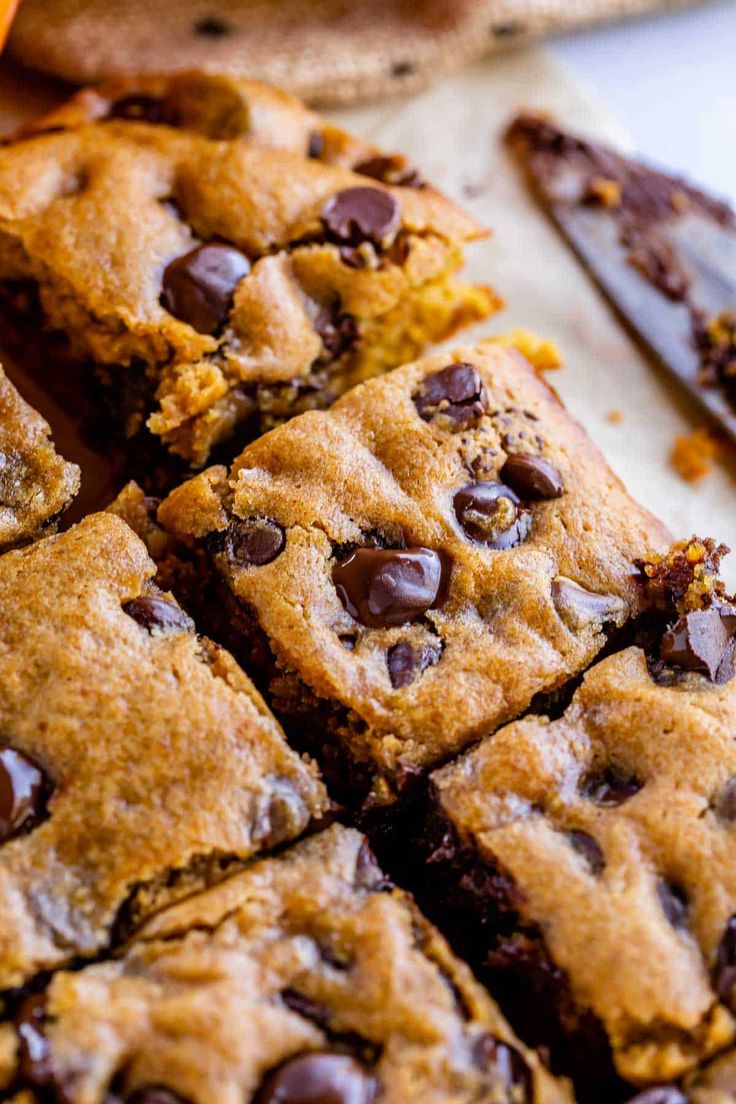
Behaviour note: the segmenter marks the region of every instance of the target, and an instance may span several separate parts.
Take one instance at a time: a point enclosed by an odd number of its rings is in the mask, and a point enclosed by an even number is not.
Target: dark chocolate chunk
[[[171,262],[164,271],[161,298],[161,305],[176,318],[189,324],[199,333],[214,334],[223,324],[229,313],[237,285],[250,271],[250,261],[240,250],[222,243],[213,242],[199,246]]]
[[[233,26],[217,15],[210,15],[197,20],[194,25],[194,30],[197,35],[210,38],[221,38],[230,35],[234,30]]]
[[[177,605],[161,597],[153,595],[142,595],[123,604],[122,608],[126,614],[151,633],[155,631],[163,633],[186,632],[192,632],[194,627],[191,618]]]
[[[322,308],[314,320],[314,326],[324,345],[327,355],[325,359],[329,362],[337,359],[352,349],[358,340],[359,330],[357,321],[353,315],[346,313],[337,313],[327,308]]]
[[[621,805],[635,795],[643,786],[634,776],[622,774],[611,767],[603,772],[589,775],[584,781],[582,787],[582,792],[586,798],[595,804],[604,807],[615,807]]]
[[[602,624],[615,620],[624,610],[624,601],[619,596],[602,594],[589,591],[571,580],[559,576],[551,583],[551,596],[558,613],[565,622],[574,629],[581,628],[590,621],[596,621]]]
[[[414,644],[407,640],[399,642],[390,648],[387,654],[387,665],[392,688],[397,689],[410,685],[428,667],[436,663],[441,651],[439,642],[434,648],[427,644]]]
[[[599,845],[589,833],[581,830],[573,830],[567,833],[567,837],[574,850],[584,858],[592,873],[597,876],[602,872],[605,866],[605,858]]]
[[[541,457],[521,454],[511,454],[507,458],[500,472],[500,479],[513,489],[524,500],[541,500],[558,498],[563,494],[564,486],[560,473],[553,465]]]
[[[40,767],[29,758],[11,747],[5,747],[0,752],[0,843],[8,841],[16,836],[33,828],[43,817],[46,811],[48,786],[46,778]]]
[[[257,1097],[257,1104],[371,1104],[377,1094],[377,1084],[375,1079],[363,1065],[354,1058],[346,1054],[316,1052],[301,1055],[286,1062],[269,1076]]]
[[[730,918],[718,949],[713,975],[713,982],[715,990],[720,1000],[729,1007],[732,1011],[736,1011],[736,914]]]
[[[414,400],[419,415],[425,422],[440,417],[447,420],[453,428],[464,429],[476,424],[489,410],[489,397],[479,372],[473,365],[466,362],[457,362],[425,378]]]
[[[422,187],[424,183],[418,170],[400,154],[392,156],[376,156],[360,162],[354,166],[354,171],[359,174],[364,175],[388,185],[418,188]]]
[[[736,616],[731,612],[726,612],[715,607],[707,609],[691,611],[679,619],[663,636],[659,656],[665,664],[682,669],[707,673],[711,681],[715,681],[720,667],[736,629]]]
[[[44,1030],[47,1019],[46,1010],[47,1002],[45,992],[28,997],[22,1004],[16,1022],[16,1030],[18,1038],[18,1067],[22,1080],[34,1087],[53,1087],[54,1081],[51,1054],[51,1049]]]
[[[144,94],[132,94],[124,97],[112,104],[109,113],[110,118],[144,122],[151,124],[160,124],[168,121],[165,101],[162,98]]]
[[[355,246],[369,241],[379,248],[393,240],[400,226],[400,209],[398,201],[390,192],[370,187],[359,186],[338,192],[325,205],[322,212],[322,222],[329,236],[339,243]]]
[[[466,485],[455,494],[453,501],[454,512],[462,529],[471,540],[481,543],[495,550],[503,550],[515,547],[523,542],[531,531],[532,515],[521,506],[518,497],[509,487],[497,482],[484,481]]]
[[[661,1085],[649,1088],[629,1099],[627,1104],[688,1104],[688,1098],[678,1089],[674,1086]]]
[[[521,1053],[511,1045],[490,1034],[485,1034],[478,1039],[474,1048],[474,1058],[479,1068],[490,1073],[492,1083],[500,1081],[502,1089],[508,1094],[503,1098],[515,1104],[525,1104],[532,1099],[533,1084],[531,1071]]]
[[[289,780],[280,777],[270,779],[273,791],[265,807],[259,811],[253,826],[253,837],[262,848],[272,848],[287,838],[297,834],[305,818],[304,802]]]
[[[427,548],[416,547],[404,550],[361,548],[354,551],[335,564],[332,574],[333,581],[342,604],[351,616],[366,626],[380,628],[404,624],[416,620],[437,603],[443,582],[443,563],[437,552]]]
[[[241,567],[256,566],[263,566],[273,561],[283,550],[286,541],[284,529],[270,518],[250,518],[248,519],[235,519],[215,543],[225,550],[230,560]]]
[[[374,891],[384,891],[393,887],[390,880],[381,869],[368,841],[364,840],[357,855],[355,871],[355,887],[364,888]]]
[[[307,155],[310,159],[318,159],[324,154],[325,142],[322,133],[318,131],[312,131],[309,136],[308,140]]]
[[[732,776],[726,783],[721,790],[714,804],[714,808],[716,813],[719,818],[727,822],[731,822],[736,820],[736,776]]]
[[[127,1100],[127,1104],[187,1104],[187,1102],[183,1097],[164,1087],[160,1086],[150,1086],[136,1091]]]
[[[682,928],[686,926],[688,909],[686,896],[680,888],[661,881],[657,888],[658,895],[662,909],[669,923],[675,928]]]

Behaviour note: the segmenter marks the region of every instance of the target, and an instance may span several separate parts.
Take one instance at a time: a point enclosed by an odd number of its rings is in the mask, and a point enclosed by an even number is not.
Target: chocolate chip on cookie
[[[501,480],[510,486],[526,501],[552,499],[560,497],[564,490],[562,478],[556,467],[541,457],[530,455],[510,454],[499,472]]]
[[[372,1104],[378,1087],[375,1079],[362,1064],[348,1054],[316,1052],[290,1059],[269,1077],[257,1097],[258,1104]]]
[[[441,590],[443,570],[442,562],[438,553],[428,548],[417,547],[403,550],[359,548],[336,563],[333,569],[332,578],[341,602],[350,615],[366,626],[380,628],[405,624],[416,620],[436,603]]]
[[[476,367],[467,362],[457,362],[425,378],[414,400],[418,413],[423,420],[443,419],[449,422],[452,428],[463,429],[475,425],[490,408],[487,389]]]
[[[125,613],[150,633],[192,632],[194,627],[191,618],[175,603],[155,595],[143,595],[123,603]]]
[[[25,755],[11,747],[5,747],[0,752],[0,842],[5,842],[20,834],[33,828],[44,816],[46,809],[48,785],[45,775],[39,766]]]
[[[229,314],[237,284],[250,272],[250,261],[242,252],[226,244],[213,242],[198,247],[171,262],[164,272],[161,305],[176,318],[189,324],[199,333],[214,334],[219,330]]]
[[[375,188],[359,186],[338,192],[325,205],[322,211],[322,223],[329,237],[336,242],[356,247],[365,241],[379,248],[389,244],[395,236],[400,226],[400,209],[398,201],[390,192]]]
[[[508,487],[501,483],[484,481],[467,485],[455,494],[453,501],[454,512],[463,530],[470,539],[495,550],[503,550],[515,547],[522,543],[530,533],[532,521],[531,514],[521,506],[518,496]]]

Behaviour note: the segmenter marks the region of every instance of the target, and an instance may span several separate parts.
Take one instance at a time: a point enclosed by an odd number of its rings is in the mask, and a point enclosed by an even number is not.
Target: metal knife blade
[[[506,139],[518,159],[537,198],[613,306],[620,318],[651,353],[736,442],[736,214],[726,203],[714,199],[680,179],[624,157],[610,149],[566,133],[546,119],[521,115],[510,126]]]

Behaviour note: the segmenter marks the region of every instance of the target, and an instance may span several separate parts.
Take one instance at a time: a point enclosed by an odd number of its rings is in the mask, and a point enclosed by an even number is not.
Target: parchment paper
[[[518,327],[528,328],[559,343],[566,365],[550,379],[635,496],[664,519],[676,536],[712,536],[735,548],[724,568],[729,585],[736,585],[736,466],[728,456],[700,483],[688,486],[668,464],[675,435],[688,432],[704,418],[634,346],[557,234],[529,198],[515,168],[501,147],[499,135],[507,121],[522,106],[552,111],[563,124],[628,146],[627,134],[586,89],[582,89],[540,49],[520,51],[477,64],[414,97],[335,113],[333,117],[382,145],[408,153],[437,184],[495,230],[492,240],[472,247],[469,269],[473,277],[492,283],[508,301],[505,312],[469,333],[469,339]],[[4,129],[34,115],[63,94],[57,86],[6,67],[0,67],[0,126]],[[622,411],[623,420],[615,425],[606,416],[612,409]]]

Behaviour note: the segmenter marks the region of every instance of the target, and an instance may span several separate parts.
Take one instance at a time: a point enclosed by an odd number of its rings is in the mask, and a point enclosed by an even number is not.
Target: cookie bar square
[[[80,477],[78,468],[57,454],[50,436],[50,428],[42,417],[26,403],[0,367],[0,550],[25,543],[52,529],[55,522],[79,488]]]
[[[685,1077],[733,1041],[736,1025],[736,867],[733,853],[736,816],[736,681],[733,676],[736,641],[736,605],[716,590],[711,601],[694,605],[665,629],[656,652],[633,646],[594,665],[562,717],[528,716],[502,729],[464,757],[432,775],[421,851],[428,860],[422,893],[490,981],[520,999],[514,1021],[532,1026],[527,1036],[548,1045],[587,1090],[582,1099],[605,1099],[606,1067],[632,1086],[655,1086]],[[686,554],[704,550],[702,545],[690,545]]]
[[[400,157],[385,156],[332,127],[281,93],[247,82],[194,75],[105,93],[90,91],[0,148],[0,277],[10,298],[18,284],[34,286],[47,327],[65,335],[74,354],[90,359],[126,414],[127,432],[134,433],[145,423],[177,455],[201,466],[214,446],[233,434],[249,437],[304,409],[326,406],[356,381],[396,365],[465,324],[486,317],[499,303],[491,291],[457,281],[464,245],[486,232],[422,180]]]
[[[275,857],[259,861],[210,890],[157,915],[118,959],[53,976],[47,988],[22,1005],[15,1027],[18,1043],[15,1085],[39,1092],[62,1091],[65,1104],[102,1104],[112,1099],[147,1104],[228,1104],[232,1102],[368,1104],[377,1099],[394,1104],[558,1104],[572,1100],[563,1084],[552,1080],[535,1056],[519,1044],[491,999],[404,894],[386,882],[360,833],[336,825]]]
[[[632,561],[667,543],[664,528],[631,499],[583,431],[516,347],[492,342],[419,361],[357,387],[327,412],[309,412],[247,447],[230,469],[211,468],[171,493],[158,512],[164,526],[207,549],[222,585],[209,613],[254,669],[258,668],[272,706],[320,759],[336,788],[384,800],[424,768],[436,765],[530,706],[536,694],[554,690],[587,665],[606,642],[609,628],[622,625],[638,608],[640,589]]]
[[[117,517],[94,514],[66,533],[0,556],[0,882],[3,904],[0,916],[0,992],[21,985],[38,972],[96,953],[123,936],[162,903],[222,875],[227,865],[299,835],[329,804],[312,767],[292,752],[252,684],[224,650],[196,636],[190,619],[171,598],[149,583],[155,569],[138,537]]]

